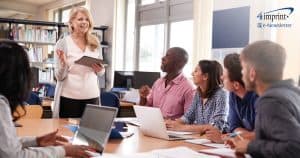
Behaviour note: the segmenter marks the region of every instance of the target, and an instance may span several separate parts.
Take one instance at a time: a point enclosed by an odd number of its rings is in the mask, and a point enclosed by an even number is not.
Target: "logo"
[[[271,27],[280,28],[285,28],[292,27],[292,24],[288,22],[288,20],[291,15],[294,11],[294,8],[292,7],[285,7],[287,8],[282,8],[269,11],[265,12],[261,12],[257,15],[257,19],[260,21],[257,23],[257,27],[260,28],[268,28],[266,27],[273,28]]]

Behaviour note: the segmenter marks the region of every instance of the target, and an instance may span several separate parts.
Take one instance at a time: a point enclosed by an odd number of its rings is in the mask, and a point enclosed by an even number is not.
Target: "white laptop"
[[[88,104],[86,107],[82,117],[80,121],[79,128],[75,134],[73,139],[72,144],[81,145],[86,145],[91,146],[98,150],[96,152],[102,154],[104,147],[108,140],[114,120],[118,111],[117,108],[103,106]]]
[[[159,108],[150,107],[144,106],[134,106],[134,110],[138,120],[140,124],[140,129],[144,135],[163,139],[168,140],[176,140],[191,139],[191,137],[187,135],[170,134],[167,130],[165,124],[162,114]]]

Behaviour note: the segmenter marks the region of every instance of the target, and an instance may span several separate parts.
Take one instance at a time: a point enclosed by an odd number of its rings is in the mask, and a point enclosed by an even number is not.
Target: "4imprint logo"
[[[273,27],[282,28],[291,27],[292,25],[288,20],[291,15],[294,11],[294,8],[292,7],[284,7],[286,8],[281,8],[264,12],[262,12],[258,13],[257,18],[260,21],[257,23],[257,27],[260,28]]]
[[[273,10],[266,12],[260,12],[257,16],[258,19],[261,20],[271,20],[273,22],[275,20],[287,20],[292,13],[293,13],[294,9],[293,7],[285,7],[287,8],[282,8],[274,10]]]

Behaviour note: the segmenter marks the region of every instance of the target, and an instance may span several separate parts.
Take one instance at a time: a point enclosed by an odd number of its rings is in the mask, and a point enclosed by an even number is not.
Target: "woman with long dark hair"
[[[226,93],[221,87],[222,83],[221,80],[222,70],[222,66],[216,61],[205,60],[201,60],[196,67],[192,74],[194,83],[197,87],[197,91],[195,95],[191,106],[187,112],[179,119],[175,121],[166,121],[167,128],[171,130],[184,131],[190,131],[203,133],[207,129],[213,126],[220,128],[222,128],[225,121],[226,111]]]
[[[62,137],[57,135],[58,130],[55,131],[40,137],[34,137],[18,138],[17,136],[15,127],[13,121],[15,121],[22,117],[21,113],[25,113],[17,110],[22,110],[26,112],[23,104],[28,97],[31,87],[31,73],[27,54],[21,46],[12,41],[0,41],[0,141],[1,139],[0,148],[0,158],[35,158],[40,157],[47,158],[71,156],[74,157],[89,157],[90,155],[84,151],[90,148],[86,146],[65,145],[63,146],[56,146],[67,140]]]

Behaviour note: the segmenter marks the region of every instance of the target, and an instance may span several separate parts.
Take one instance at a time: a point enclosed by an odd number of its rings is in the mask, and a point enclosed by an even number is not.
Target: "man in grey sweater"
[[[285,50],[282,46],[270,41],[260,41],[253,43],[244,48],[241,54],[241,59],[243,79],[248,90],[255,90],[260,97],[256,102],[257,112],[255,123],[255,131],[256,137],[253,141],[237,139],[232,141],[235,150],[239,153],[248,153],[253,157],[282,157],[289,158],[299,157],[300,153],[300,89],[295,86],[292,82],[292,80],[282,80],[286,56]]]

